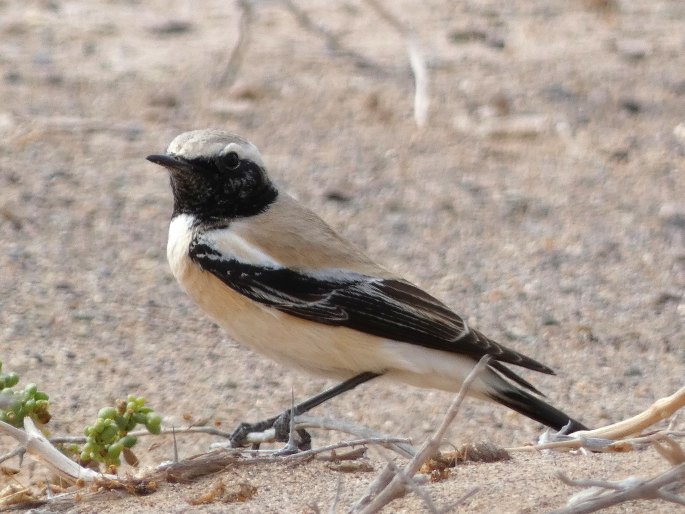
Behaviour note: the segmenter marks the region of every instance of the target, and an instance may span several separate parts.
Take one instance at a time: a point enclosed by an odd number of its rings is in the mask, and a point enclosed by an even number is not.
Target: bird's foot
[[[230,436],[231,447],[236,448],[251,445],[254,450],[258,449],[261,442],[249,441],[248,436],[253,433],[262,433],[270,429],[274,429],[274,434],[273,439],[276,441],[289,443],[277,453],[283,455],[305,450],[311,449],[311,436],[306,430],[302,429],[291,430],[290,422],[291,418],[291,413],[289,409],[278,416],[262,421],[254,423],[240,423]]]
[[[260,442],[252,442],[248,441],[249,434],[256,433],[261,433],[273,427],[274,424],[278,418],[276,417],[254,423],[241,422],[233,431],[229,439],[232,448],[236,448],[245,447],[252,443],[252,449],[259,449]]]

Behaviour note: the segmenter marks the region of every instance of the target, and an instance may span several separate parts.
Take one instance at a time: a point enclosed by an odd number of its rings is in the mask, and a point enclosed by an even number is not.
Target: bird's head
[[[223,131],[210,129],[187,132],[175,137],[164,155],[149,155],[147,159],[166,168],[169,173],[174,199],[174,214],[190,214],[202,221],[228,220],[255,215],[267,209],[277,196],[277,191],[269,179],[259,151],[252,143],[236,135]]]

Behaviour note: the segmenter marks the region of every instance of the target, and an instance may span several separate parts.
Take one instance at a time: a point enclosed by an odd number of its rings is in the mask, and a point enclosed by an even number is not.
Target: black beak
[[[146,157],[147,160],[153,163],[157,164],[166,168],[172,171],[190,171],[192,168],[191,164],[186,160],[182,158],[174,156],[164,155],[157,155],[153,154]]]

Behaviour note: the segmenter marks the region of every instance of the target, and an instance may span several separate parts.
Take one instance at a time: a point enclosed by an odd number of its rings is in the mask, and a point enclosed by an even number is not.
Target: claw
[[[279,442],[286,442],[290,443],[282,451],[295,453],[299,451],[311,449],[311,436],[305,429],[297,429],[294,434],[293,441],[290,440],[290,411],[286,411],[279,416],[255,423],[240,423],[233,432],[229,439],[232,448],[244,447],[250,445],[248,438],[248,434],[256,432],[263,432],[269,429],[273,428],[275,432],[275,440]],[[252,449],[259,449],[259,443],[252,443]]]
[[[255,432],[262,432],[273,427],[278,418],[271,418],[260,422],[250,423],[243,422],[239,424],[230,436],[229,440],[232,448],[236,448],[248,446],[250,444],[247,440],[248,434]],[[259,442],[252,445],[254,449],[259,449]]]

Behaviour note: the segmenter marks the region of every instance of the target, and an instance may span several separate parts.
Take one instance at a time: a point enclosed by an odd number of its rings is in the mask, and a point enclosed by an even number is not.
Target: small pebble
[[[639,113],[642,109],[641,104],[637,100],[633,99],[625,99],[620,102],[621,108],[631,114],[635,114]]]
[[[681,144],[685,145],[685,122],[683,122],[679,124],[674,128],[673,133],[675,137]]]
[[[160,35],[175,35],[190,32],[192,29],[192,24],[189,22],[178,20],[168,20],[161,23],[150,27],[148,30],[152,33]]]
[[[681,228],[685,228],[685,203],[681,204],[675,203],[668,203],[662,205],[659,210],[658,216],[665,224]]]
[[[339,203],[347,203],[352,199],[347,195],[339,191],[332,190],[325,193],[325,198],[330,201],[333,201]]]
[[[615,48],[619,54],[624,57],[631,60],[639,60],[644,58],[651,52],[651,48],[648,42],[642,39],[622,39],[615,42]]]
[[[624,376],[628,377],[631,376],[642,376],[643,374],[642,370],[636,366],[632,366],[627,368],[624,372]]]

